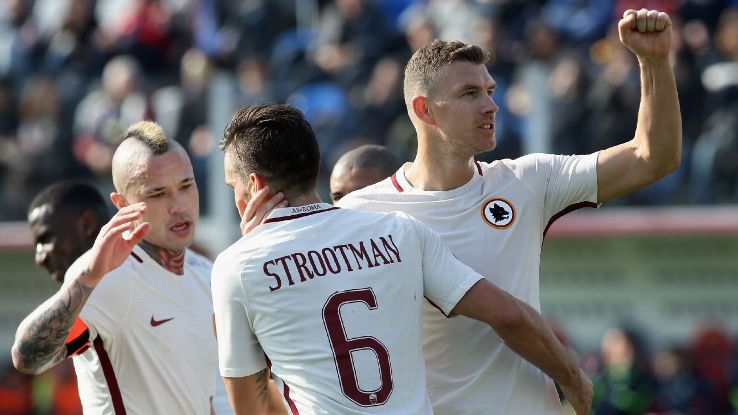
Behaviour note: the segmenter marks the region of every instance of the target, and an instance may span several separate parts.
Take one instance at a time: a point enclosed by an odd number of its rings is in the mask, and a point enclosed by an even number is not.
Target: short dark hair
[[[318,143],[313,129],[299,110],[284,104],[261,104],[243,108],[236,112],[226,127],[220,143],[220,149],[225,152],[232,150],[238,173],[245,181],[250,173],[257,173],[269,181],[275,192],[280,191],[286,194],[301,194],[313,190],[316,185],[319,171],[320,155]]]
[[[414,53],[405,67],[403,88],[405,101],[408,106],[414,96],[418,94],[426,94],[434,92],[440,72],[445,65],[459,61],[464,61],[479,64],[484,64],[489,60],[490,54],[478,46],[457,41],[449,42],[437,39]]]
[[[109,210],[103,197],[94,186],[84,182],[79,181],[65,180],[51,185],[42,190],[33,200],[28,209],[28,216],[34,209],[48,204],[55,210],[62,210],[73,215],[79,215],[88,210],[93,211],[97,218],[98,225],[101,226],[109,217]]]

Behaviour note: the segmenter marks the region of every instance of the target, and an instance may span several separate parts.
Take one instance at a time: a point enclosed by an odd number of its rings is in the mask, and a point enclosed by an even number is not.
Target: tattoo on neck
[[[23,366],[30,370],[43,370],[64,359],[66,352],[64,344],[75,321],[93,289],[88,287],[75,280],[56,294],[54,300],[43,304],[33,313],[32,317],[19,335],[18,348],[23,359]],[[82,273],[86,273],[90,270],[86,270]]]
[[[184,262],[185,250],[170,250],[152,244],[146,241],[142,241],[139,245],[147,254],[164,268],[173,273],[179,275],[183,275],[184,271]]]

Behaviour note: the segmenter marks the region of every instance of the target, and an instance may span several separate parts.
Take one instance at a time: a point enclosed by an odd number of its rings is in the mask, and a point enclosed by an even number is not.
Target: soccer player
[[[330,178],[331,199],[334,204],[348,193],[376,183],[393,174],[401,165],[397,157],[386,148],[379,145],[363,145],[346,153],[340,157],[334,166]]]
[[[477,46],[437,40],[416,52],[406,66],[404,84],[405,104],[418,136],[418,151],[415,160],[384,181],[351,194],[340,201],[339,206],[375,211],[400,211],[408,213],[437,231],[456,257],[511,294],[540,310],[539,275],[541,245],[548,226],[558,217],[574,209],[598,204],[648,185],[675,170],[681,161],[681,121],[674,77],[669,61],[672,22],[667,14],[651,10],[627,10],[618,24],[621,42],[637,56],[641,72],[641,102],[634,139],[591,155],[571,156],[536,154],[486,164],[474,161],[474,156],[495,148],[495,115],[499,108],[492,97],[496,84],[484,65],[488,55]],[[561,414],[561,409],[552,381],[508,348],[489,327],[470,318],[448,319],[432,307],[426,307],[424,318],[424,354],[428,368],[427,381],[436,414]]]
[[[104,198],[92,185],[82,182],[66,180],[51,185],[42,190],[29,205],[27,216],[35,247],[35,263],[49,273],[53,281],[63,283],[65,273],[72,263],[92,246],[99,231],[110,217]],[[71,410],[82,411],[72,361],[66,361],[53,368],[57,374],[54,379],[52,410],[63,407],[65,414]]]
[[[181,145],[167,139],[161,127],[151,122],[139,122],[128,129],[113,158],[112,173],[116,191],[110,196],[118,211],[99,233],[93,246],[70,267],[60,290],[28,316],[19,326],[11,353],[15,367],[25,373],[39,373],[57,364],[66,357],[73,356],[84,413],[108,414],[210,414],[215,379],[217,348],[213,329],[210,284],[211,262],[186,249],[192,243],[199,214],[198,195],[189,158]]]
[[[236,205],[241,215],[246,201],[262,188],[280,190],[292,206],[274,209],[261,224],[218,256],[213,269],[213,297],[218,335],[220,367],[233,408],[237,414],[256,414],[288,408],[292,414],[364,414],[369,413],[432,414],[426,390],[421,345],[422,305],[426,298],[445,316],[460,314],[488,323],[512,349],[524,356],[562,384],[562,389],[580,415],[588,413],[591,397],[591,384],[533,308],[509,295],[454,258],[435,233],[406,214],[383,214],[340,209],[321,202],[315,190],[320,158],[316,137],[299,110],[283,105],[260,105],[238,110],[226,128],[220,147],[225,153],[225,180],[233,188]],[[270,367],[282,395],[284,408],[270,406],[267,382]]]
[[[48,186],[37,195],[29,206],[27,216],[35,247],[35,261],[38,266],[46,269],[54,281],[62,283],[66,272],[73,262],[92,246],[101,228],[110,217],[103,196],[92,186],[83,182],[63,181]]]

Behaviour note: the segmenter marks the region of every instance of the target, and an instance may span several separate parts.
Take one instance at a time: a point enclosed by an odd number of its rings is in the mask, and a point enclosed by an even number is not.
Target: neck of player
[[[139,245],[147,254],[164,268],[170,272],[179,275],[183,275],[184,269],[184,260],[185,250],[172,250],[160,247],[145,240],[139,243]]]
[[[300,195],[294,195],[286,197],[289,202],[288,206],[295,207],[317,203],[322,203],[322,201],[315,191],[314,191]]]
[[[412,186],[417,189],[427,191],[443,191],[452,190],[462,186],[471,180],[474,174],[475,165],[473,157],[457,155],[449,152],[433,151],[421,146],[413,163],[404,169],[405,176]]]

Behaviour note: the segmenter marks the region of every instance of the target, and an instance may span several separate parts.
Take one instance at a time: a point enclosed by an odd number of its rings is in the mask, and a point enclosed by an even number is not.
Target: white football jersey
[[[421,350],[422,305],[426,297],[445,313],[449,313],[466,292],[483,277],[455,259],[436,234],[413,218],[403,214],[381,214],[339,209],[323,202],[299,207],[276,209],[263,224],[228,248],[215,261],[212,278],[221,374],[225,377],[241,377],[254,374],[266,367],[268,361],[286,407],[294,414],[432,414],[424,379],[425,373]]]
[[[554,220],[565,213],[583,206],[596,206],[597,194],[596,153],[584,156],[559,156],[539,154],[525,156],[518,159],[497,161],[490,164],[476,162],[472,179],[461,187],[447,191],[423,191],[413,188],[404,176],[404,166],[384,181],[349,194],[339,201],[339,206],[379,212],[401,211],[410,214],[438,233],[457,258],[492,282],[540,311],[539,290],[539,271],[541,248],[545,232]],[[440,415],[478,414],[561,414],[561,407],[553,382],[538,369],[508,348],[488,325],[462,316],[451,321],[431,307],[426,306],[424,317],[424,355],[426,360],[428,387],[434,411]]]
[[[184,275],[177,275],[163,268],[137,246],[121,266],[107,274],[94,289],[80,315],[83,326],[74,328],[67,345],[70,354],[78,352],[73,358],[84,414],[199,414],[210,415],[210,400],[214,393],[217,363],[217,346],[214,332],[210,276],[212,264],[209,260],[189,250],[185,254]],[[86,254],[72,265],[69,272],[74,273],[83,265]]]

